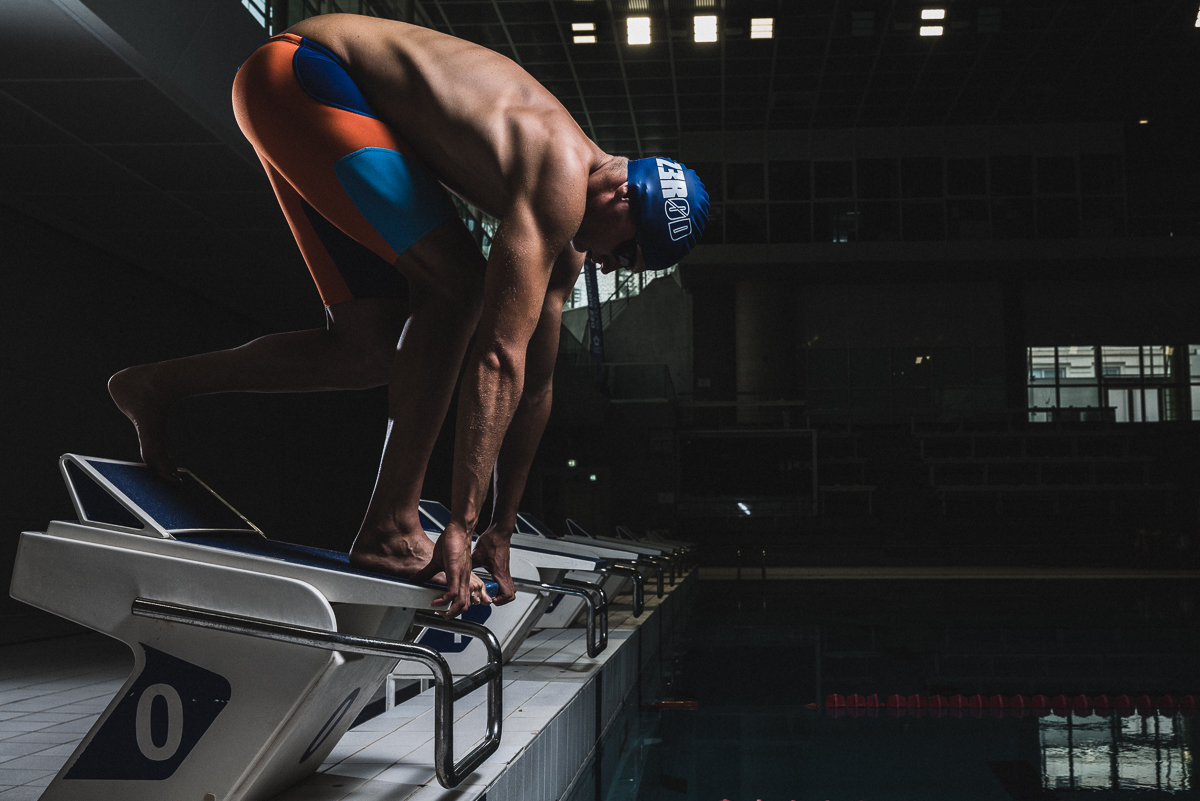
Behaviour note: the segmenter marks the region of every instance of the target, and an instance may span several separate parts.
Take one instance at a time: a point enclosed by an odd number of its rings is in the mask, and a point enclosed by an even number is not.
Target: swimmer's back
[[[546,172],[546,165],[537,163],[552,151],[571,161],[591,161],[598,152],[558,100],[511,60],[483,47],[428,29],[396,21],[345,14],[334,14],[306,19],[288,30],[335,52],[378,115],[408,142],[447,186],[493,214],[502,215],[516,189]]]

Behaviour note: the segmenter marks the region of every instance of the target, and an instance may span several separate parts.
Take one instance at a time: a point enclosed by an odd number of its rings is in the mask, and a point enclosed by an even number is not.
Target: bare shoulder
[[[527,115],[516,118],[521,131],[513,133],[514,168],[512,176],[514,201],[526,206],[549,244],[557,248],[565,245],[574,235],[582,220],[586,204],[588,180],[595,163],[597,149],[567,114],[549,114],[544,118],[540,115]]]

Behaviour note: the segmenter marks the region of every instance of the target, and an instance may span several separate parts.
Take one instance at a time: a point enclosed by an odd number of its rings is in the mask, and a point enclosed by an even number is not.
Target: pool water
[[[620,748],[620,763],[596,797],[612,801],[894,801],[1053,799],[1075,794],[1088,799],[1200,798],[1193,759],[1200,716],[1170,708],[1189,694],[1200,700],[1200,640],[1194,608],[1200,581],[1111,581],[703,582],[687,630],[664,657],[659,684],[647,682],[642,699],[697,701],[696,709],[642,708],[633,715]],[[827,709],[826,698],[836,696],[909,697],[1031,696],[1152,699],[1143,709],[1095,710],[1087,706],[1047,709]]]

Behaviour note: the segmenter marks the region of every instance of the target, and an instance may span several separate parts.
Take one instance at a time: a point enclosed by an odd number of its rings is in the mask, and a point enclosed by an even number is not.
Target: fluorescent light
[[[697,8],[710,8],[715,7],[715,0],[696,0],[695,4]]]
[[[1142,125],[1148,124],[1149,120],[1147,119],[1140,119],[1138,124],[1144,124]]]
[[[1198,14],[1197,19],[1195,25],[1196,27],[1200,28],[1200,12],[1198,12]]]
[[[749,506],[743,502],[739,502],[737,505],[740,511],[741,511],[746,515],[751,515],[751,510]]]
[[[699,43],[704,42],[716,42],[718,38],[717,33],[717,17],[709,15],[698,15],[694,17],[694,41]]]
[[[650,17],[631,17],[627,19],[627,38],[628,44],[633,45],[649,44],[651,42]]]
[[[942,36],[944,30],[943,26],[920,26],[920,36]]]
[[[583,22],[581,23],[572,23],[572,31],[595,31],[595,24],[590,22]]]
[[[597,40],[595,35],[575,35],[573,38],[574,43],[581,44],[592,43],[596,43]]]
[[[753,18],[750,24],[750,39],[768,39],[773,38],[773,18]]]
[[[926,20],[940,20],[945,19],[945,9],[923,9],[921,13],[921,19]]]

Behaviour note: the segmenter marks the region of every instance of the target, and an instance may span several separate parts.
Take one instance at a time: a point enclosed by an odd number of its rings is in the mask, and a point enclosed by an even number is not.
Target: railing
[[[1000,431],[1032,428],[1036,429],[1075,424],[1100,427],[1107,427],[1116,421],[1116,410],[1112,407],[1024,407],[990,410],[938,411],[911,415],[911,429],[914,434],[925,432],[944,431]]]
[[[743,427],[761,427],[791,429],[802,429],[809,428],[806,401],[698,401],[690,400],[679,402],[679,424],[681,428],[704,428],[717,429]]]
[[[607,646],[608,628],[607,600],[601,587],[590,582],[570,581],[570,583],[551,584],[513,577],[514,585],[519,589],[535,592],[543,592],[554,594],[572,595],[583,599],[588,610],[585,624],[587,641],[586,652],[590,658],[596,658]]]

